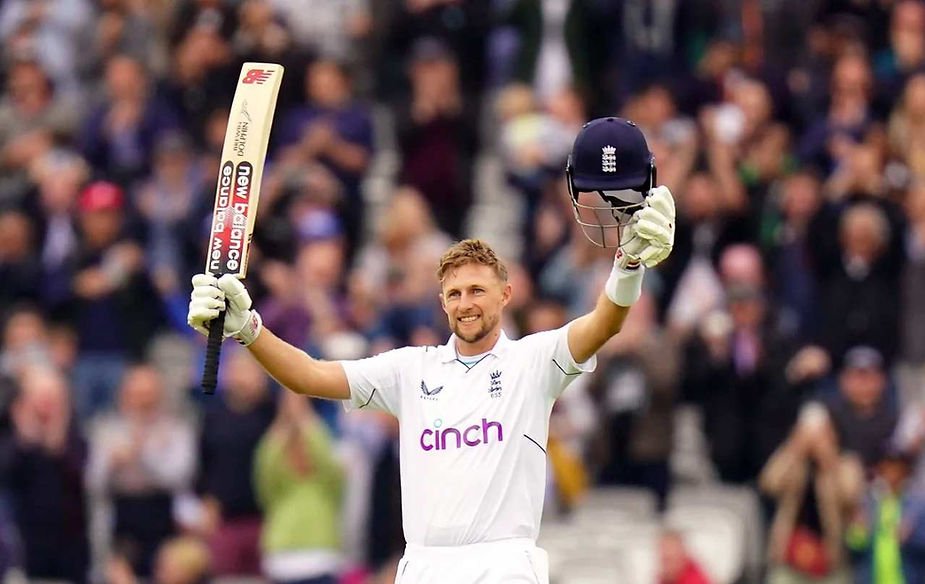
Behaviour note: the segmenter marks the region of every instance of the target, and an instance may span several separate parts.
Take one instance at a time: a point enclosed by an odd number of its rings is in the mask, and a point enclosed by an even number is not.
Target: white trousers
[[[548,557],[545,551],[537,547],[533,540],[524,538],[503,540],[459,546],[424,546],[408,544],[398,566],[395,584],[548,584]]]

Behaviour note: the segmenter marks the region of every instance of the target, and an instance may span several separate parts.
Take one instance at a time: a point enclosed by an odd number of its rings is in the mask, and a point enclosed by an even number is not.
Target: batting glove
[[[616,257],[616,262],[622,269],[631,269],[641,264],[648,268],[655,267],[670,255],[673,248],[675,234],[676,212],[674,200],[668,188],[664,186],[653,188],[645,202],[644,208],[637,212],[628,226],[624,228],[621,239],[621,244]]]
[[[243,283],[231,274],[226,274],[219,279],[207,274],[197,274],[192,279],[193,288],[188,313],[188,324],[203,335],[208,336],[208,323],[217,317],[221,309],[226,309],[223,333],[224,338],[230,337],[246,346],[254,342],[262,328],[262,321],[258,312],[251,309],[252,301]]]

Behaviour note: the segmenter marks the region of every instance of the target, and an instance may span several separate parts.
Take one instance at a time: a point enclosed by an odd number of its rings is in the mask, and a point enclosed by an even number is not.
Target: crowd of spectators
[[[590,117],[619,114],[640,124],[679,208],[673,256],[646,276],[645,290],[621,333],[602,350],[596,374],[572,387],[555,406],[551,427],[549,513],[567,513],[586,485],[642,485],[664,501],[675,484],[697,480],[746,485],[763,496],[768,532],[766,572],[773,582],[918,582],[925,578],[925,224],[925,2],[910,0],[4,0],[0,5],[0,310],[0,572],[16,569],[30,578],[73,581],[194,583],[222,575],[261,575],[275,582],[386,582],[402,547],[395,420],[375,414],[345,414],[337,403],[306,400],[280,391],[242,348],[226,347],[217,396],[205,397],[197,389],[204,343],[185,323],[190,277],[202,268],[227,113],[242,61],[272,61],[285,65],[247,282],[268,327],[319,359],[357,358],[406,344],[441,344],[448,337],[434,273],[439,255],[452,240],[492,230],[472,218],[486,199],[516,214],[515,231],[495,234],[518,245],[504,250],[515,289],[504,330],[513,338],[560,325],[592,307],[613,259],[577,233],[563,179],[565,156],[578,129]],[[688,465],[676,432],[680,411],[696,411],[704,459]],[[501,166],[502,181],[486,181],[480,173],[486,159]],[[666,534],[663,553],[680,559],[676,535]],[[671,573],[694,573],[681,558]]]

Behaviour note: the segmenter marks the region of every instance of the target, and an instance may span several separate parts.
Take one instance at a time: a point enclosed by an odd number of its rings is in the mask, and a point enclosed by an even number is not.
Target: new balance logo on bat
[[[242,84],[256,84],[261,85],[267,81],[272,75],[272,71],[261,69],[249,69],[242,80]]]

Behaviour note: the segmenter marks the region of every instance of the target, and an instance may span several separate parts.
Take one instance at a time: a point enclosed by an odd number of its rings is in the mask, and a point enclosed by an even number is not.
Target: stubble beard
[[[482,326],[476,331],[467,334],[462,331],[459,322],[455,320],[454,321],[452,329],[456,337],[467,343],[477,343],[489,335],[498,321],[497,317],[490,320],[486,319],[483,314],[482,321]]]

